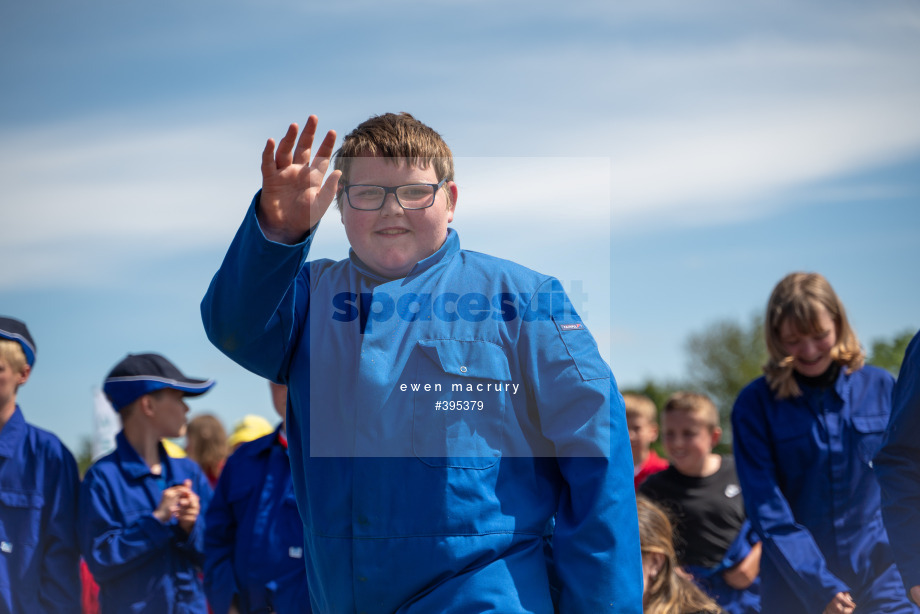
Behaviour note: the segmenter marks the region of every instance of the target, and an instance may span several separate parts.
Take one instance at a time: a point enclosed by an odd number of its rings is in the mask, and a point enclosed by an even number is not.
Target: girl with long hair
[[[667,515],[659,506],[643,496],[637,496],[637,503],[644,583],[643,600],[644,614],[720,614],[721,608],[692,582],[686,574],[682,573],[678,565],[673,540],[673,526]]]
[[[890,414],[893,376],[882,369],[865,365],[865,356],[841,302],[828,281],[817,273],[791,273],[779,282],[769,298],[765,316],[765,335],[769,356],[763,375],[740,392],[732,414],[734,454],[749,519],[762,539],[761,582],[762,612],[845,614],[879,612],[906,614],[919,612],[907,600],[882,521],[880,488],[872,466]]]

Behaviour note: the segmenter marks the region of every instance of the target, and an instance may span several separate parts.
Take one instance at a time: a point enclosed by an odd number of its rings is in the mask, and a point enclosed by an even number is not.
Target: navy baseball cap
[[[18,342],[22,347],[28,364],[30,367],[34,365],[36,354],[36,346],[24,322],[10,317],[0,316],[0,338]]]
[[[166,388],[176,389],[183,392],[185,396],[197,396],[208,392],[216,382],[211,379],[206,380],[187,377],[173,364],[163,356],[153,353],[129,354],[116,365],[105,379],[103,389],[115,409],[120,410],[142,396]]]

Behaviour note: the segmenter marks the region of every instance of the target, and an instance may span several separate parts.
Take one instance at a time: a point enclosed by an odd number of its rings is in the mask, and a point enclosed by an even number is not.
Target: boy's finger
[[[316,115],[310,115],[305,125],[297,144],[294,155],[295,159],[298,164],[309,164],[310,154],[318,123],[318,119]]]
[[[317,151],[314,160],[314,166],[324,173],[327,169],[333,152],[336,139],[336,132],[333,130],[329,130]]]
[[[292,123],[284,136],[278,144],[276,160],[277,168],[281,169],[288,166],[292,163],[293,157],[292,152],[297,135],[298,127],[297,123]]]
[[[261,170],[263,177],[271,174],[277,170],[276,164],[274,159],[275,145],[274,139],[270,138],[267,141],[262,153]]]

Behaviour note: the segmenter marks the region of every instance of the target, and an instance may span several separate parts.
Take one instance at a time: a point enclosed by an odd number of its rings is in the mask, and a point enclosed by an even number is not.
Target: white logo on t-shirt
[[[741,491],[740,487],[736,484],[729,484],[725,489],[724,493],[727,498],[732,498],[738,495]]]

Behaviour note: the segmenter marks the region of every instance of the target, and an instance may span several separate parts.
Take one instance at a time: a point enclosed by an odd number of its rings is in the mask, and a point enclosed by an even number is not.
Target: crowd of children
[[[718,412],[712,401],[704,395],[690,392],[677,392],[668,399],[662,411],[663,443],[671,466],[650,476],[640,487],[639,492],[666,509],[673,515],[680,541],[677,548],[677,557],[681,564],[719,605],[730,614],[759,612],[759,568],[761,547],[746,521],[743,497],[732,457],[719,455],[713,452],[721,437]]]
[[[157,354],[129,354],[113,368],[104,381],[105,393],[120,416],[122,430],[117,434],[115,450],[94,462],[80,483],[74,458],[55,435],[27,424],[16,401],[17,388],[27,381],[35,361],[36,345],[25,323],[15,318],[0,317],[0,612],[148,613],[309,612],[308,587],[303,559],[303,532],[293,495],[284,424],[287,388],[271,383],[272,401],[283,422],[267,435],[250,419],[233,431],[239,451],[226,461],[227,437],[218,419],[202,413],[197,434],[186,433],[186,398],[206,394],[215,382],[186,376],[166,358]],[[165,443],[186,436],[187,450]]]
[[[652,449],[659,437],[659,408],[646,396],[620,393],[592,338],[556,280],[512,263],[461,249],[451,223],[459,200],[450,151],[438,134],[406,113],[373,117],[347,136],[327,178],[336,133],[330,131],[313,154],[317,118],[311,117],[300,137],[294,124],[277,146],[270,140],[262,155],[263,184],[201,306],[208,338],[241,365],[268,379],[279,427],[243,420],[229,437],[215,416],[202,415],[188,425],[186,399],[207,393],[215,382],[187,376],[161,354],[128,354],[105,377],[104,390],[123,422],[114,451],[96,461],[80,483],[73,457],[55,436],[27,424],[15,396],[35,365],[36,344],[22,320],[0,316],[0,612],[81,612],[79,558],[85,562],[83,581],[97,583],[100,612],[202,613],[293,612],[606,612],[670,614],[781,612],[919,612],[920,478],[916,428],[920,419],[920,340],[912,341],[899,379],[864,363],[864,355],[839,298],[821,275],[794,273],[778,282],[767,305],[764,333],[770,357],[762,376],[743,389],[732,410],[733,456],[713,452],[722,436],[718,409],[705,394],[674,392],[660,409],[663,458]],[[334,200],[353,250],[343,262],[306,260],[319,221]],[[187,436],[187,458],[168,453],[164,441]],[[400,317],[386,317],[386,301],[406,308]],[[426,297],[441,305],[424,318]]]

